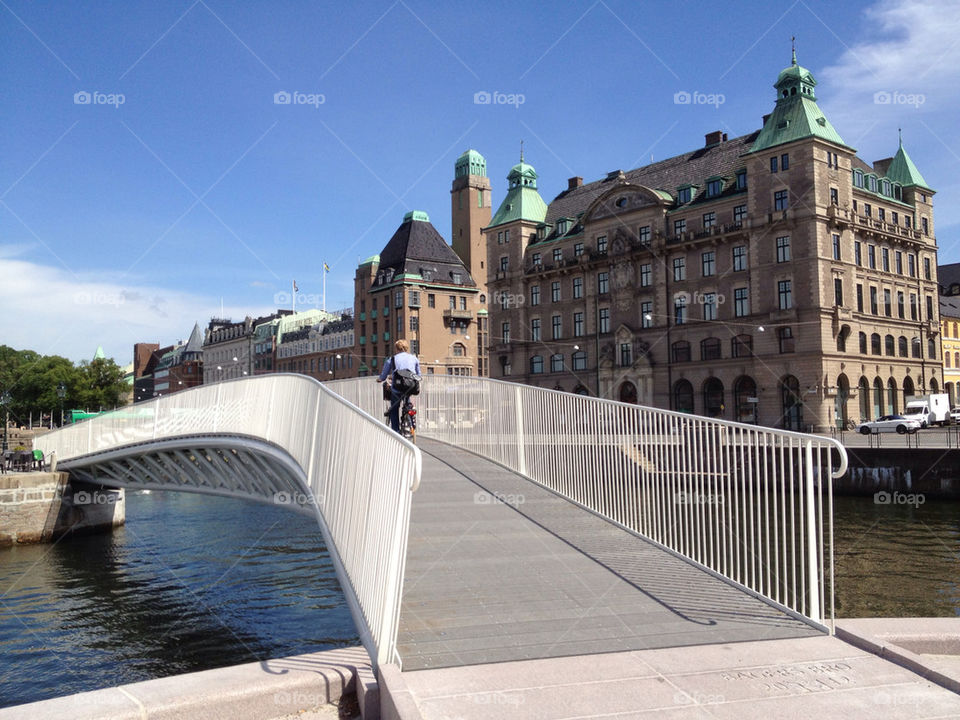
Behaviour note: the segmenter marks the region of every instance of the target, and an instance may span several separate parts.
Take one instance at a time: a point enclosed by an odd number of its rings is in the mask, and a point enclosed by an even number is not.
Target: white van
[[[950,422],[951,416],[949,401],[949,395],[945,393],[932,394],[913,397],[907,402],[904,417],[914,418],[920,421],[922,427],[927,427],[934,424],[945,425]]]

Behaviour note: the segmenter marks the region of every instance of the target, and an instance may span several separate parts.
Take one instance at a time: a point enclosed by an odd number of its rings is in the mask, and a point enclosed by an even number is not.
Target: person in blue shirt
[[[394,372],[401,370],[411,370],[419,376],[421,374],[419,361],[416,356],[409,352],[409,342],[404,339],[398,339],[395,343],[396,354],[387,360],[384,364],[378,380],[381,384],[389,378],[391,386],[391,405],[388,411],[391,427],[395,432],[400,433],[400,421],[399,417],[400,409],[404,397],[394,386]]]

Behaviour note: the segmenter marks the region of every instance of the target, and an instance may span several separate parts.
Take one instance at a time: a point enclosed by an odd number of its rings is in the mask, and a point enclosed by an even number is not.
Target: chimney
[[[581,187],[583,184],[583,178],[578,176],[568,178],[568,190],[572,190]]]
[[[714,131],[705,135],[705,146],[708,147],[718,144],[727,138],[722,131]]]

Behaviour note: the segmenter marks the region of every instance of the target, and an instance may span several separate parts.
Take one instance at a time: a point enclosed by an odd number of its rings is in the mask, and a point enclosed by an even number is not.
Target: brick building
[[[202,384],[203,380],[203,336],[198,324],[195,324],[187,343],[180,342],[160,349],[159,344],[143,343],[135,344],[133,368],[134,392],[133,400],[137,402],[159,396],[170,394]]]
[[[902,409],[905,397],[942,388],[932,192],[901,144],[894,156],[868,165],[846,144],[817,106],[814,77],[794,59],[776,80],[776,105],[759,130],[730,140],[722,131],[708,133],[704,145],[682,155],[588,183],[577,177],[548,205],[538,196],[536,170],[522,161],[509,172],[509,192],[485,232],[488,251],[492,377],[717,417],[793,429],[821,429]]]

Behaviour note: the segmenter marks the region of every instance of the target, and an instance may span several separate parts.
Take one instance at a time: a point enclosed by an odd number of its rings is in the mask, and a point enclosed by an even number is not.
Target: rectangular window
[[[620,343],[620,367],[629,367],[633,365],[632,352],[632,345],[629,343]]]
[[[531,306],[538,306],[540,303],[540,289],[539,285],[533,285],[530,289],[530,302]]]
[[[508,244],[510,239],[510,230],[508,229],[504,231],[504,244]]]
[[[510,322],[502,322],[501,327],[501,341],[504,343],[510,343]]]
[[[888,248],[881,248],[881,255],[882,267],[883,271],[888,272],[890,271],[890,254]]]
[[[574,245],[574,253],[575,257],[581,257],[584,253],[584,246],[582,242],[579,242]]]
[[[702,276],[705,277],[709,277],[715,275],[716,269],[716,255],[715,251],[706,251],[701,254]]]
[[[834,278],[835,302],[835,306],[842,307],[843,305],[843,282],[841,278]]]
[[[746,219],[747,213],[747,205],[740,205],[733,208],[733,219],[735,224],[741,224]]]
[[[923,262],[924,280],[931,280],[931,262],[929,257],[923,257]]]
[[[681,257],[673,258],[673,277],[674,281],[682,281],[686,279],[685,274],[685,258]]]
[[[892,316],[892,302],[891,291],[888,289],[883,289],[884,314],[887,318]]]
[[[652,264],[641,264],[640,269],[640,287],[647,287],[651,285],[652,281]]]
[[[770,173],[774,173],[778,172],[778,157],[774,156],[770,158]]]
[[[916,277],[916,260],[915,255],[911,253],[912,254],[908,254],[908,273],[910,277]]]
[[[555,354],[551,356],[550,362],[551,364],[551,372],[563,372],[563,354]]]
[[[573,280],[573,299],[579,299],[583,297],[583,277],[574,277]]]
[[[677,297],[674,302],[674,321],[675,325],[682,325],[686,323],[687,315],[687,305],[685,297]]]
[[[532,264],[535,266],[540,266],[542,263],[541,254],[538,252],[534,252],[531,257]]]
[[[703,314],[703,319],[706,321],[713,321],[717,319],[717,294],[712,292],[702,294]]]
[[[883,221],[885,221],[885,209],[883,208],[878,208],[878,220]]]
[[[792,302],[791,281],[788,280],[778,281],[778,288],[779,310],[786,310],[792,308]]]
[[[928,295],[927,294],[926,298],[926,320],[931,321],[934,319],[933,302],[932,296]]]
[[[679,235],[686,231],[686,219],[678,219],[674,221],[674,234]]]
[[[899,216],[897,212],[892,210],[891,215],[891,222],[894,226],[899,224]]]
[[[561,285],[560,281],[553,281],[551,284],[551,301],[555,303],[561,301]]]
[[[703,223],[703,229],[706,230],[713,228],[716,224],[716,213],[714,212],[703,213],[702,219]]]
[[[586,370],[587,356],[585,351],[578,351],[573,354],[573,370]]]
[[[911,293],[909,297],[910,311],[911,319],[915,321],[919,318],[917,318],[918,311],[917,294]]]
[[[723,181],[718,179],[714,179],[707,182],[707,197],[713,197],[722,193]]]
[[[864,203],[864,212],[865,216],[869,218],[872,217],[872,208],[871,204],[867,203]]]
[[[898,316],[901,320],[905,318],[905,307],[904,294],[902,291],[898,291],[897,295],[898,311]]]
[[[641,315],[641,328],[649,328],[653,326],[652,305],[653,305],[652,301],[646,301],[641,303],[640,307]]]
[[[746,270],[746,246],[735,246],[732,250],[733,271],[742,271]]]
[[[871,244],[867,246],[868,254],[868,267],[871,269],[876,269],[876,250],[875,246]]]
[[[607,240],[606,236],[599,236],[597,239],[597,252],[603,254],[607,253]]]
[[[749,301],[748,288],[744,287],[745,288],[736,288],[734,291],[734,311],[735,317],[744,317],[749,315]]]
[[[838,261],[841,260],[841,236],[838,234],[832,234],[832,241],[833,259]]]
[[[553,250],[553,260],[556,264],[562,262],[563,256],[562,249],[558,248]]]
[[[552,339],[556,340],[558,339],[562,339],[562,317],[559,315],[553,315],[552,318]]]
[[[536,342],[541,340],[541,321],[538,317],[531,320],[531,340]]]
[[[508,256],[500,256],[500,271],[505,273],[508,269],[509,260]]]
[[[862,266],[862,246],[859,241],[855,241],[854,245],[855,253],[855,264],[858,266]]]
[[[741,190],[746,189],[747,185],[747,175],[745,170],[736,172],[736,189]]]
[[[428,307],[430,308],[434,308],[435,306],[435,295],[433,294],[428,294]]]
[[[925,235],[929,235],[928,224],[928,220],[926,217],[922,217],[921,220],[922,233]]]
[[[830,204],[835,206],[839,206],[839,201],[838,190],[837,188],[830,188]]]
[[[780,190],[774,192],[774,209],[777,211],[782,211],[788,209],[788,190]]]
[[[878,314],[878,299],[877,288],[873,286],[869,286],[870,306],[870,310],[871,314],[876,315]]]
[[[651,238],[650,233],[650,226],[639,227],[639,241],[642,247],[647,247],[650,245]]]
[[[609,293],[609,272],[604,271],[597,274],[597,290],[599,294],[605,294]]]
[[[781,171],[785,171],[789,169],[789,154],[782,154],[780,160],[780,167]]]
[[[776,238],[776,259],[778,263],[787,262],[791,260],[790,245],[790,236],[784,236]]]
[[[573,333],[574,337],[582,337],[584,334],[584,312],[575,312],[573,316]]]
[[[539,374],[543,373],[543,356],[537,355],[531,358],[530,366],[531,370],[531,374]]]
[[[895,272],[900,275],[904,274],[903,273],[903,256],[901,251],[895,251]]]
[[[456,296],[452,295],[450,296],[449,297],[449,306],[451,310],[456,309]]]
[[[856,293],[857,311],[862,313],[864,310],[864,303],[863,284],[856,284]]]
[[[599,331],[602,335],[610,332],[610,312],[609,308],[600,308],[598,312],[599,327]]]
[[[395,293],[395,308],[403,308],[403,291],[398,289]]]

